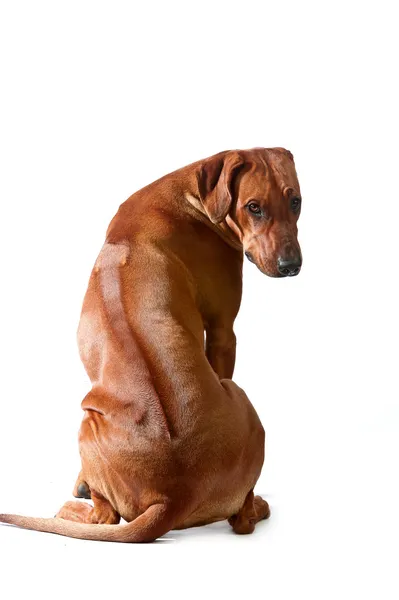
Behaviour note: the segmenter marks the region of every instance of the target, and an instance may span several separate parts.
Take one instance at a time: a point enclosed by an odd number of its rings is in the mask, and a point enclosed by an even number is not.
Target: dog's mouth
[[[252,255],[250,252],[245,251],[245,255],[250,262],[256,264]]]
[[[252,263],[256,265],[257,267],[261,272],[269,277],[275,278],[279,278],[283,276],[277,271],[272,271],[267,269],[262,265],[258,264],[251,253],[247,251],[245,251],[245,255],[248,260]]]

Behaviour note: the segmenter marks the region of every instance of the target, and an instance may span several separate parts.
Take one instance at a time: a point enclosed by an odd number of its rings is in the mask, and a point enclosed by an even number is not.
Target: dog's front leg
[[[210,326],[206,328],[206,355],[210,364],[220,379],[231,379],[234,371],[236,350],[236,337],[234,333],[232,325],[230,326]]]

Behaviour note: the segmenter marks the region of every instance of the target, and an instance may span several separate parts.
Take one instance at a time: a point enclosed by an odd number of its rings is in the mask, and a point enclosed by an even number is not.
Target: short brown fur
[[[269,505],[252,491],[260,475],[264,457],[264,428],[245,393],[231,380],[235,361],[235,339],[233,324],[241,302],[243,248],[264,274],[280,276],[275,262],[282,253],[300,252],[297,240],[297,215],[289,211],[289,198],[300,193],[291,153],[281,148],[223,152],[170,174],[135,193],[119,209],[108,229],[105,243],[93,268],[84,302],[78,334],[80,355],[93,386],[82,402],[84,416],[78,437],[82,466],[73,495],[91,498],[94,506],[81,502],[67,502],[53,520],[0,514],[1,521],[22,527],[85,539],[134,542],[150,542],[174,528],[184,528],[228,519],[236,533],[253,533],[256,522],[269,516]],[[252,198],[261,206],[263,218],[255,221],[246,208]],[[119,526],[120,516],[129,523]]]

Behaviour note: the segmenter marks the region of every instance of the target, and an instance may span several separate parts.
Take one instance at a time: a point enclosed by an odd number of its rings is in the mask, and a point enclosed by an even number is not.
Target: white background
[[[80,401],[90,388],[76,349],[75,334],[88,277],[110,220],[120,203],[136,190],[167,172],[224,149],[282,145],[294,153],[304,201],[299,230],[305,264],[298,279],[271,280],[246,263],[243,304],[236,325],[238,352],[235,380],[245,389],[261,416],[268,438],[266,464],[257,488],[271,503],[273,517],[251,536],[235,536],[226,523],[170,534],[154,545],[123,545],[86,542],[0,526],[1,578],[2,597],[139,597],[154,598],[221,597],[383,599],[398,598],[399,420],[397,356],[398,332],[398,152],[396,26],[393,2],[169,2],[2,2],[0,18],[1,88],[0,268],[1,272],[0,318],[1,322],[0,511],[51,517],[70,496],[79,467],[76,433],[81,419]]]

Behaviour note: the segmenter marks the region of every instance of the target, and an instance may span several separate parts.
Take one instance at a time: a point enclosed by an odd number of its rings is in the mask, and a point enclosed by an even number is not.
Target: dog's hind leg
[[[91,495],[94,506],[92,506],[86,502],[70,501],[66,502],[60,510],[55,516],[67,520],[90,524],[118,524],[120,520],[120,515],[116,512],[108,501],[100,495],[92,491]]]
[[[270,509],[268,503],[259,496],[254,496],[252,489],[248,494],[242,507],[237,514],[229,518],[229,522],[235,533],[242,534],[248,534],[254,531],[256,523],[263,519],[267,519],[270,515]]]

